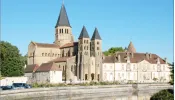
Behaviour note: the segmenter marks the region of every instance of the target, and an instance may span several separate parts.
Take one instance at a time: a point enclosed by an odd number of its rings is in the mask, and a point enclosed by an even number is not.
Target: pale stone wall
[[[33,73],[25,73],[25,75],[23,76],[27,77],[28,81],[27,79],[27,82],[29,84],[33,82]]]
[[[48,72],[35,72],[35,79],[37,83],[49,83],[50,81],[50,73]]]
[[[26,83],[28,79],[28,77],[27,77],[21,76],[23,77],[5,77],[4,79],[0,80],[0,86],[4,86],[11,85],[14,83]]]
[[[134,82],[144,83],[161,82],[169,82],[170,80],[170,71],[169,67],[172,67],[167,64],[161,64],[160,67],[160,72],[158,69],[158,65],[156,64],[151,64],[148,62],[144,60],[138,63],[130,63],[130,64],[128,68],[130,69],[127,69],[127,63],[103,63],[103,81],[112,81],[116,80],[117,81],[126,82],[130,80]],[[157,81],[152,80],[155,78],[157,78]],[[115,68],[114,66],[115,64]]]
[[[62,81],[62,71],[52,71],[48,72],[50,73],[50,83],[61,83]]]

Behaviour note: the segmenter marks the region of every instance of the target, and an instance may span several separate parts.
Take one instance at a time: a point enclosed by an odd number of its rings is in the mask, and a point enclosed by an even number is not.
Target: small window
[[[57,55],[58,54],[55,54],[55,58]]]
[[[67,33],[69,33],[69,30],[67,28]]]
[[[62,31],[61,33],[63,33],[63,28]]]
[[[44,53],[42,53],[42,56],[44,56]]]
[[[60,64],[59,67],[60,69]]]
[[[47,56],[47,53],[45,53],[45,56]]]
[[[84,50],[86,50],[86,46],[84,46]]]
[[[88,51],[88,47],[87,45],[87,49]]]
[[[61,33],[61,29],[59,29],[59,33]]]
[[[96,43],[99,44],[99,42]]]
[[[99,47],[97,47],[97,50],[99,50]]]
[[[48,56],[50,56],[50,53],[48,53]]]
[[[84,40],[84,43],[86,43],[86,40]]]
[[[88,41],[87,39],[87,43],[88,45]]]

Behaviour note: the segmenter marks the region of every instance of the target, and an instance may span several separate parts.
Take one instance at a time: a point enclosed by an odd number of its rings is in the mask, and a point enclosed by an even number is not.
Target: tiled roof
[[[68,43],[64,45],[61,47],[59,48],[64,48],[77,46],[78,44],[78,42],[71,42],[73,43]]]
[[[36,71],[38,67],[39,68],[40,67],[36,64],[31,64],[33,65],[27,65],[25,69],[25,73],[31,73]]]
[[[114,57],[115,56],[106,56],[105,58],[104,56],[103,63],[114,63],[114,59],[113,61]]]
[[[58,19],[56,24],[55,28],[58,26],[66,26],[71,27],[69,21],[66,11],[64,4],[62,4],[62,5]]]
[[[90,38],[89,37],[88,33],[85,27],[84,25],[81,31],[80,35],[78,39],[86,38]]]
[[[38,43],[34,42],[34,45],[35,43],[38,47],[49,48],[59,48],[59,46],[55,44],[42,43]]]
[[[101,40],[101,37],[100,36],[97,28],[95,28],[93,35],[91,39],[92,40],[97,40],[95,39],[100,40]]]
[[[61,70],[54,62],[51,62],[47,63],[42,63],[38,69],[37,68],[36,72],[43,72],[56,71],[61,71]]]
[[[62,58],[57,58],[50,61],[48,62],[56,62],[54,63],[61,62],[66,62],[68,58],[72,58],[70,57],[60,57]]]
[[[144,60],[148,61],[149,63],[156,64],[157,62],[157,58],[159,58],[160,62],[160,64],[165,64],[165,61],[161,58],[155,54],[151,54],[151,58],[150,59],[150,54],[148,54],[149,60],[146,56],[146,53],[133,53],[133,57],[132,58],[132,53],[128,53],[130,60],[131,63],[136,63],[140,62]],[[115,61],[118,62],[119,60],[118,55],[120,55],[120,62],[122,63],[126,63],[127,61],[127,52],[119,52],[121,53],[117,53],[114,55],[110,56],[106,56],[104,60],[102,61],[105,63],[110,63],[114,61],[114,57],[115,59]]]

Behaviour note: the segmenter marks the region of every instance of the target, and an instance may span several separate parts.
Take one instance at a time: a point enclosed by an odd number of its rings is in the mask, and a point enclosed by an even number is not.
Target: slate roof
[[[85,27],[84,25],[81,31],[80,35],[78,39],[86,38],[90,38],[89,37],[88,33]]]
[[[61,70],[54,62],[51,62],[47,63],[42,63],[38,69],[37,68],[36,72],[43,72],[56,71],[61,71]]]
[[[91,39],[92,40],[99,39],[97,40],[102,40],[100,36],[97,28],[95,28],[93,35]]]
[[[38,67],[39,68],[40,67],[36,64],[31,64],[33,65],[27,65],[25,69],[25,73],[31,73],[36,71]]]
[[[66,48],[71,47],[78,46],[78,42],[71,42],[73,43],[68,43],[64,45],[61,47],[59,48]]]
[[[36,46],[37,44],[37,47],[50,48],[60,48],[58,45],[54,44],[43,43],[39,43],[33,42]]]
[[[129,55],[128,55],[130,59],[130,62],[133,63],[138,63],[144,60],[145,60],[152,64],[156,64],[157,62],[157,58],[159,58],[160,62],[160,64],[165,64],[165,60],[164,60],[157,55],[155,54],[151,54],[151,58],[148,59],[146,56],[146,53],[133,53],[133,58],[130,52]],[[110,63],[114,62],[114,59],[116,63],[117,62],[119,61],[118,55],[120,55],[120,62],[122,63],[126,63],[127,61],[127,52],[118,52],[120,53],[116,53],[115,55],[110,56],[106,56],[103,61],[103,63]]]
[[[66,26],[71,27],[69,21],[66,10],[64,4],[62,4],[62,5],[58,19],[56,24],[55,28],[58,26]]]

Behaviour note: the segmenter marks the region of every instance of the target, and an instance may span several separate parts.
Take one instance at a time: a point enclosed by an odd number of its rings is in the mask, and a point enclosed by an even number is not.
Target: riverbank
[[[36,88],[20,90],[2,91],[1,91],[0,95],[1,95],[0,99],[3,100],[9,100],[20,99],[35,98],[43,96],[43,97],[54,96],[66,96],[70,97],[74,95],[78,95],[95,94],[101,94],[110,93],[110,95],[115,94],[120,95],[124,94],[133,95],[131,94],[135,91],[140,91],[159,90],[172,88],[174,87],[168,84],[137,84],[139,85],[133,84],[125,84],[123,85],[110,85],[92,86],[83,86],[63,87],[59,87],[41,88]]]

